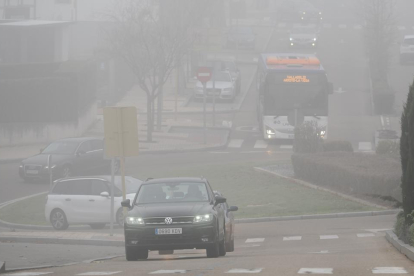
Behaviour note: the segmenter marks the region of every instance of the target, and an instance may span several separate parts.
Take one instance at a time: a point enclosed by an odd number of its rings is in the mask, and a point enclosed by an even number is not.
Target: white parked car
[[[107,223],[110,223],[111,193],[111,176],[99,176],[97,177],[81,177],[60,179],[55,181],[52,189],[47,196],[45,208],[45,216],[47,221],[49,221],[56,230],[65,230],[72,224],[84,224],[89,225],[94,229],[99,229],[104,228]],[[115,176],[114,197],[114,211],[116,222],[123,227],[123,214],[121,204],[122,199],[121,176]],[[126,198],[132,201],[142,182],[143,181],[130,177],[125,177],[126,194]]]
[[[234,100],[236,96],[237,92],[235,81],[229,71],[219,71],[214,73],[210,81],[206,82],[206,97],[209,98],[216,97],[216,99],[229,100]],[[204,97],[203,85],[199,80],[196,85],[194,96],[197,99],[203,99]]]
[[[414,61],[414,35],[406,35],[403,40],[400,46],[400,63],[402,64],[413,63]]]

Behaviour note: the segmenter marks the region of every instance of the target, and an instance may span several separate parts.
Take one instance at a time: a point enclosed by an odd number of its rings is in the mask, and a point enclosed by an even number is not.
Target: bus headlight
[[[267,127],[266,129],[266,133],[269,135],[275,135],[276,134],[274,130]]]
[[[326,130],[321,130],[320,133],[320,137],[324,138],[324,137],[326,134]]]

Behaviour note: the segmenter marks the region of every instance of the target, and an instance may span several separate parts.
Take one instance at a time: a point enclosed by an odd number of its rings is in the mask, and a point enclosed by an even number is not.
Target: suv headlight
[[[125,222],[130,225],[144,225],[144,220],[142,218],[136,217],[126,217]]]
[[[207,215],[198,215],[194,217],[193,222],[196,223],[211,222],[213,219],[213,215],[209,214],[205,214]]]
[[[314,38],[313,41],[316,41],[317,39],[318,38]]]

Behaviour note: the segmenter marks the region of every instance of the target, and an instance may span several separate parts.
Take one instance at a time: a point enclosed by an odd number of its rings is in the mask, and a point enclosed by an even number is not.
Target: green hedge
[[[383,156],[372,154],[341,152],[322,152],[324,153],[302,154],[292,154],[292,163],[295,176],[318,185],[327,186],[334,188],[339,191],[362,195],[374,195],[378,196],[391,197],[400,202],[402,201],[400,188],[401,170],[401,165],[397,160]]]
[[[322,144],[323,150],[324,152],[341,151],[349,152],[353,152],[353,148],[351,143],[348,141],[341,141],[337,140],[339,141],[324,141],[323,146]]]

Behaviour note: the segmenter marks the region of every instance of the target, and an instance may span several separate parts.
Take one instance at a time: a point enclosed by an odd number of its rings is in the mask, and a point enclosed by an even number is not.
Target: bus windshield
[[[304,74],[280,73],[268,76],[267,88],[264,94],[264,107],[265,115],[281,116],[295,108],[301,109],[305,113],[323,115],[327,115],[328,105],[328,101],[327,80],[325,75],[319,74],[308,75]]]

